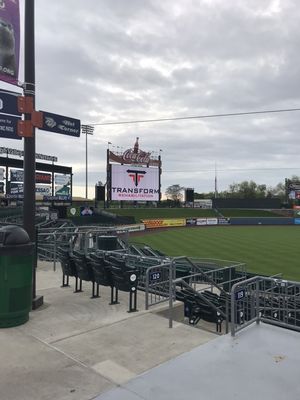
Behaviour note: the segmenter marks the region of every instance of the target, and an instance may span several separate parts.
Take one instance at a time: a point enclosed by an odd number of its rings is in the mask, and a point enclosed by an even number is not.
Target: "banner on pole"
[[[20,23],[19,0],[0,0],[0,38],[1,36],[0,45],[0,80],[16,85],[18,85],[19,65],[20,39]]]

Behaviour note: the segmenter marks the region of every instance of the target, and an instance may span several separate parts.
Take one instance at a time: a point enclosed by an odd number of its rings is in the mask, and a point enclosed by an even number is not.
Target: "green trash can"
[[[30,238],[25,230],[18,226],[10,225],[0,228],[0,328],[6,328],[20,325],[28,321],[32,303],[32,273],[34,257],[34,243],[30,242]]]

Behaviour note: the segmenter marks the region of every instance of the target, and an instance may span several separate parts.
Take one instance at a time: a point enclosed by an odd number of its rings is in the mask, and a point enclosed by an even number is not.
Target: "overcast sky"
[[[36,8],[36,104],[39,109],[80,119],[83,124],[253,111],[300,107],[300,8],[297,0],[130,0],[37,0]],[[195,188],[196,192],[213,191],[216,164],[219,190],[224,190],[232,183],[250,179],[272,186],[292,175],[300,175],[299,155],[300,151],[300,112],[178,121],[108,126],[96,126],[93,138],[89,135],[89,171],[90,193],[93,197],[95,183],[100,180],[105,183],[107,141],[124,150],[133,146],[137,135],[140,139],[140,149],[147,151],[162,152],[163,170],[162,179],[163,193],[167,186],[174,184]],[[73,166],[75,194],[85,195],[85,137],[74,138],[38,130],[36,152],[57,156],[59,164]],[[1,139],[2,145],[22,149],[22,142]],[[13,88],[0,82],[2,88]]]

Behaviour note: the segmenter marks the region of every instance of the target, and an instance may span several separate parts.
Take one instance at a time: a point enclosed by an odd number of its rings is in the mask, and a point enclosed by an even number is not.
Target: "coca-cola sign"
[[[151,157],[151,152],[146,152],[139,149],[139,138],[137,137],[133,148],[125,150],[123,154],[122,153],[116,154],[109,150],[109,162],[116,162],[122,164],[136,164],[150,166],[161,166],[161,162],[160,158]]]
[[[144,151],[134,152],[134,149],[128,149],[123,153],[123,157],[124,161],[128,162],[144,164],[149,164],[150,160],[150,154],[152,153],[142,152]]]

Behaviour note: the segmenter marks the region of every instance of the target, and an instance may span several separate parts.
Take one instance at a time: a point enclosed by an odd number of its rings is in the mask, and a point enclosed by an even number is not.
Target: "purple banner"
[[[0,0],[0,80],[16,85],[18,84],[19,62],[20,40],[20,23],[19,0]]]

